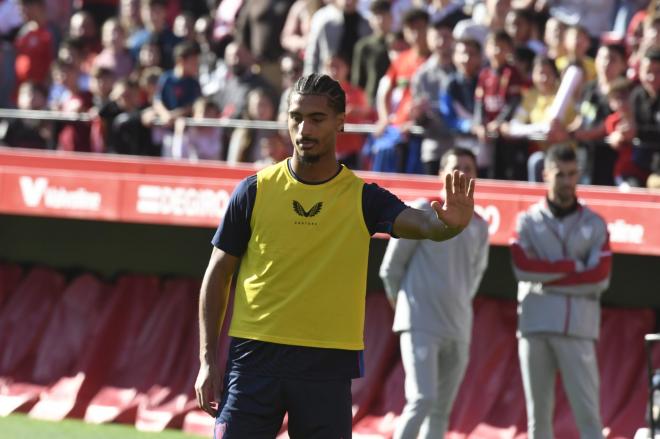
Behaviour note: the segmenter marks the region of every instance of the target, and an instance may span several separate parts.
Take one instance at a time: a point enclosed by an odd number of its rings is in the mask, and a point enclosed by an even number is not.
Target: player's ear
[[[345,113],[342,112],[337,115],[336,128],[337,132],[343,132],[344,130],[345,117]]]

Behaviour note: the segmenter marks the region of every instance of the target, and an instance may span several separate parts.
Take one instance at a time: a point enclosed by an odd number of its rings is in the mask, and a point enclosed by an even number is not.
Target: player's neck
[[[318,161],[314,162],[304,161],[298,156],[294,154],[289,163],[292,171],[298,179],[304,182],[313,183],[325,182],[333,178],[341,167],[334,157],[321,157]]]

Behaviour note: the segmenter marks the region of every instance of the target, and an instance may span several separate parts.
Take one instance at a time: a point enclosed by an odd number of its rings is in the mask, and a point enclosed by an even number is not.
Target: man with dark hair
[[[275,438],[287,412],[290,436],[294,438],[351,438],[351,379],[361,376],[366,278],[370,236],[378,232],[414,239],[446,240],[460,233],[472,218],[474,182],[456,170],[446,178],[447,195],[444,207],[434,201],[429,212],[408,208],[395,196],[374,184],[366,184],[335,159],[336,135],[343,130],[346,100],[339,83],[326,75],[311,74],[297,80],[289,99],[288,130],[294,146],[293,157],[266,168],[243,180],[232,195],[225,216],[212,241],[214,246],[200,292],[200,369],[195,387],[200,408],[216,417],[216,438]],[[217,361],[217,343],[228,300],[230,283],[239,263],[230,330],[231,341],[221,403]],[[219,409],[212,407],[211,401],[220,401]]]
[[[375,0],[369,6],[371,14],[368,21],[373,33],[358,40],[354,48],[351,72],[351,83],[364,89],[367,94],[370,105],[374,105],[379,81],[385,74],[390,64],[387,39],[392,27],[391,1],[386,0]]]
[[[193,103],[201,94],[201,89],[197,77],[199,66],[199,46],[193,42],[179,43],[174,49],[175,65],[174,69],[163,74],[159,80],[157,92],[154,101],[154,108],[157,112],[159,118],[165,125],[171,125],[176,118],[189,115]]]
[[[480,144],[474,132],[475,93],[479,76],[482,66],[482,48],[477,40],[465,39],[455,42],[453,53],[453,62],[457,70],[450,76],[446,90],[440,97],[440,103],[439,108],[445,122],[451,130],[454,137],[455,145],[468,149],[476,154],[479,150]]]
[[[167,0],[140,0],[140,14],[143,24],[143,28],[138,30],[128,37],[127,44],[128,48],[130,49],[134,58],[137,60],[141,47],[151,41],[155,42],[159,48],[161,59],[160,66],[164,69],[170,69],[173,65],[173,52],[174,48],[181,40],[174,34],[167,22]]]
[[[445,94],[450,75],[455,70],[452,60],[452,55],[454,44],[451,25],[449,20],[440,20],[433,23],[427,33],[427,43],[432,54],[417,70],[414,74],[411,81],[413,103],[412,115],[416,123],[423,126],[425,130],[421,144],[421,160],[425,173],[429,175],[437,175],[440,167],[440,156],[453,145],[450,132],[440,112],[438,102],[441,96]]]
[[[474,215],[464,233],[448,241],[440,242],[399,239],[390,240],[380,268],[380,273],[388,298],[395,309],[393,328],[400,336],[401,354],[406,375],[405,388],[406,403],[394,434],[394,439],[439,438],[444,438],[452,406],[467,367],[472,326],[472,299],[476,293],[488,261],[488,224],[479,215]],[[440,179],[457,170],[463,172],[467,178],[477,178],[476,156],[469,149],[453,148],[445,152],[441,159]],[[431,200],[421,199],[411,205],[429,212]]]
[[[155,144],[162,143],[162,155],[169,158],[172,154],[171,131],[177,119],[190,116],[193,103],[201,94],[201,88],[198,80],[200,48],[196,42],[185,41],[177,45],[174,50],[175,62],[175,68],[165,72],[159,79],[153,103],[153,109],[158,119],[165,127],[153,128]]]
[[[600,327],[600,297],[609,285],[612,258],[606,222],[588,207],[579,203],[576,192],[579,173],[575,151],[570,145],[559,144],[547,149],[543,174],[548,190],[546,198],[532,206],[518,217],[515,236],[511,248],[515,276],[518,280],[518,317],[519,356],[527,410],[529,439],[549,439],[554,437],[552,427],[555,381],[559,371],[582,439],[603,438],[599,406],[599,375],[595,349]]]
[[[341,54],[346,58],[352,60],[355,45],[358,40],[370,33],[369,24],[362,16],[357,9],[357,0],[330,0],[313,15],[310,25],[304,59],[304,73],[309,74],[315,72],[320,72],[327,59],[333,54]]]

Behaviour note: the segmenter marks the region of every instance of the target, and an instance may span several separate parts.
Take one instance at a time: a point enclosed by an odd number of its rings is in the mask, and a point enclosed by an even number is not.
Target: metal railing
[[[274,121],[216,118],[211,119],[187,117],[183,119],[186,126],[195,127],[247,128],[252,129],[279,130],[286,130],[287,127],[285,123]],[[0,118],[21,119],[28,119],[47,120],[69,122],[90,122],[93,118],[90,113],[85,113],[67,112],[47,110],[25,110],[0,108]],[[376,124],[362,124],[346,123],[343,130],[348,133],[358,133],[369,134],[375,132]],[[409,132],[420,135],[424,133],[424,128],[419,126],[413,126]],[[155,125],[160,125],[156,120]]]

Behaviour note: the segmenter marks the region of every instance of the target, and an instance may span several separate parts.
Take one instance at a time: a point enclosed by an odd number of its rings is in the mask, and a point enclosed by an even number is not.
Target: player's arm
[[[216,416],[216,409],[211,406],[212,401],[220,402],[220,379],[216,363],[217,355],[217,344],[227,305],[231,281],[240,259],[246,250],[251,235],[250,222],[252,207],[256,198],[256,174],[241,181],[236,188],[230,199],[223,218],[212,240],[213,250],[203,280],[200,293],[199,310],[200,352],[200,369],[195,385],[196,394],[199,406],[212,416]]]
[[[232,278],[240,259],[214,247],[201,285],[199,305],[200,355],[200,369],[195,386],[196,394],[199,407],[212,416],[216,417],[216,409],[211,406],[211,401],[220,401],[220,381],[216,374],[218,369],[216,363],[218,338],[222,327],[229,297],[229,292]]]
[[[393,225],[393,230],[396,235],[402,238],[415,239],[430,239],[436,241],[442,241],[452,238],[462,231],[469,223],[474,210],[474,196],[475,181],[471,179],[468,183],[466,176],[458,171],[454,171],[452,174],[448,174],[445,180],[446,198],[444,205],[436,201],[430,203],[433,210],[427,211],[411,208],[407,208],[398,215]]]

